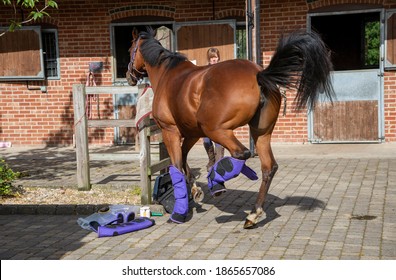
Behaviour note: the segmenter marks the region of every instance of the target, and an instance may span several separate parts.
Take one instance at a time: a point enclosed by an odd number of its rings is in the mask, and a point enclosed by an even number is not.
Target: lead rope
[[[98,101],[97,103],[98,117],[100,120],[99,102],[99,98],[95,97],[97,96],[93,94],[89,94],[87,97],[85,107],[85,111],[83,115],[81,117],[74,125],[75,128],[81,121],[86,115],[87,119],[92,119],[92,112],[91,108],[92,106],[92,102],[90,101]],[[93,72],[89,71],[87,75],[86,86],[96,86],[96,83]]]
[[[97,101],[97,108],[98,118],[100,119],[99,100],[98,96],[97,96],[93,94],[89,94],[87,97],[86,108],[87,119],[92,119],[92,109],[91,111],[92,103],[95,101]],[[96,86],[96,83],[95,78],[93,72],[89,71],[87,75],[86,85],[87,87],[92,86]]]

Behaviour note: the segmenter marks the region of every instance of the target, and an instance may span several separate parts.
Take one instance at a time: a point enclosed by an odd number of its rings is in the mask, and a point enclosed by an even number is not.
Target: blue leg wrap
[[[151,219],[145,217],[141,217],[124,223],[120,223],[108,225],[100,226],[100,224],[94,221],[90,223],[90,225],[94,231],[98,233],[98,237],[106,237],[115,236],[143,229],[150,227],[155,224],[155,221]]]
[[[175,167],[171,165],[169,171],[171,178],[174,191],[175,202],[173,211],[170,220],[176,223],[184,223],[186,219],[188,211],[188,197],[186,181],[184,175]]]
[[[208,180],[208,186],[210,191],[212,195],[219,194],[226,191],[225,190],[224,182],[236,177],[241,173],[247,177],[252,180],[257,180],[258,178],[256,172],[250,168],[245,164],[246,160],[241,160],[230,157],[225,157],[220,160],[212,167],[207,176]]]

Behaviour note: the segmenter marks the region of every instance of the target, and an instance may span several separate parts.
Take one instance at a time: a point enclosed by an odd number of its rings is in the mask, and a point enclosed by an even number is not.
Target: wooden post
[[[150,127],[150,119],[147,117],[139,123],[139,128],[138,126],[139,131],[140,153],[140,165],[141,187],[141,204],[144,205],[150,204],[152,202],[151,177],[151,165],[150,142],[150,138],[149,140],[150,135],[149,131]]]
[[[159,160],[161,161],[169,158],[169,155],[166,147],[164,143],[161,141],[159,144]],[[161,170],[161,174],[162,174],[168,171],[168,168],[166,168]]]
[[[74,117],[76,140],[76,148],[77,170],[77,182],[79,190],[91,190],[90,177],[89,154],[88,147],[87,124],[87,120],[85,112],[85,101],[86,97],[85,90],[85,86],[81,84],[76,84],[78,85],[73,85],[73,95]]]
[[[73,102],[74,110],[75,138],[77,165],[77,182],[79,190],[91,190],[90,175],[90,167],[89,163],[90,159],[88,145],[88,127],[135,127],[135,120],[88,120],[85,111],[85,106],[86,94],[98,94],[105,93],[116,94],[125,92],[125,87],[85,87],[84,84],[73,85]],[[160,160],[152,165],[151,158],[151,151],[150,140],[152,124],[150,118],[146,117],[138,126],[139,134],[140,151],[139,155],[141,183],[141,204],[152,204],[152,185],[151,183],[152,175],[158,172],[162,172],[169,167],[170,161],[164,144],[160,142]],[[114,155],[110,156],[106,155],[92,154],[92,158],[96,160],[101,160],[105,159],[110,160],[120,159],[125,160],[125,155]],[[140,86],[139,91],[145,88]]]

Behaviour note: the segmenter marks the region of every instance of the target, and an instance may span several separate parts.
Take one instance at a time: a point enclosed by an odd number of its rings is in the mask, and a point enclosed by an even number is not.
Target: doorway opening
[[[381,51],[383,27],[381,23],[383,16],[382,10],[370,10],[372,11],[336,12],[325,14],[315,14],[309,15],[309,27],[320,34],[329,49],[334,68],[332,75],[332,81],[336,96],[336,100],[332,103],[323,98],[313,112],[309,112],[309,140],[314,143],[355,142],[380,142],[382,138],[382,114],[381,107],[383,87]]]

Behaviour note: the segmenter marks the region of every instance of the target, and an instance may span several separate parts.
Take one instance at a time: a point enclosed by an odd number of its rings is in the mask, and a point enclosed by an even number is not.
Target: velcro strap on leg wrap
[[[251,180],[257,180],[258,178],[257,173],[252,169],[245,164],[244,164],[242,168],[241,173]]]
[[[174,222],[179,223],[184,223],[188,212],[188,195],[186,181],[183,173],[175,167],[171,165],[169,171],[171,178],[174,191],[175,202],[173,211],[170,219]]]
[[[250,168],[245,164],[246,160],[241,160],[230,157],[224,157],[215,164],[211,169],[207,177],[208,179],[208,185],[211,190],[215,185],[222,184],[222,186],[224,182],[236,177],[241,173],[247,177],[252,180],[257,180],[258,177],[255,171]]]

